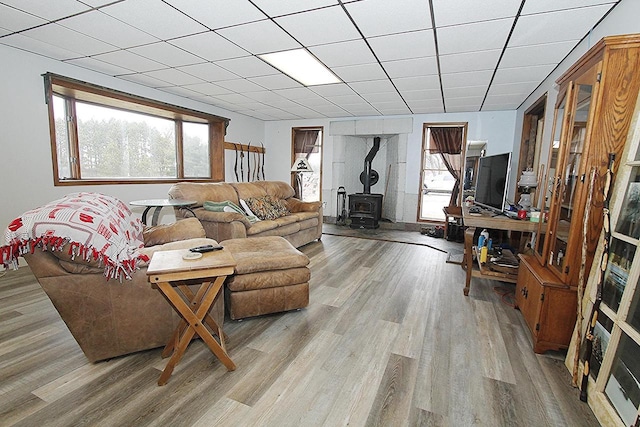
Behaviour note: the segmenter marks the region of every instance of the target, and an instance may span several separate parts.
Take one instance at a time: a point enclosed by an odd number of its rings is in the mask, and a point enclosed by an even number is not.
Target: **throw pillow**
[[[258,218],[272,220],[289,214],[289,212],[284,201],[272,197],[268,195],[255,198],[248,198],[246,201],[249,207],[255,214]]]

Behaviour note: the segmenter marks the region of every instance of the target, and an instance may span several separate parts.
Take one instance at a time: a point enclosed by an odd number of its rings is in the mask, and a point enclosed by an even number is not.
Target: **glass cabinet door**
[[[572,86],[570,85],[564,93],[560,93],[556,105],[553,127],[553,138],[551,143],[546,174],[545,184],[539,189],[541,196],[540,208],[541,212],[537,236],[535,244],[535,253],[542,265],[544,265],[546,261],[544,254],[545,241],[548,230],[549,216],[554,190],[556,186],[557,180],[556,176],[559,159],[563,126],[565,119],[567,99],[571,93]]]
[[[565,277],[569,272],[570,259],[566,257],[569,244],[571,224],[575,220],[579,222],[583,219],[584,206],[580,203],[576,203],[575,199],[581,193],[576,189],[585,182],[585,172],[582,165],[583,152],[586,136],[592,97],[593,86],[589,84],[577,84],[574,91],[573,102],[574,107],[567,134],[565,134],[566,142],[563,147],[566,151],[563,157],[563,169],[558,171],[557,176],[561,181],[557,188],[557,202],[554,229],[554,235],[550,242],[551,246],[549,251],[548,264],[554,268],[561,277]],[[573,233],[573,236],[580,236],[582,233]]]

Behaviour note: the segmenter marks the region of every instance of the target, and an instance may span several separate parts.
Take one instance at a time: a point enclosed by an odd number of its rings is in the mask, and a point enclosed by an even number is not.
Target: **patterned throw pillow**
[[[290,214],[283,200],[276,199],[269,195],[266,196],[246,199],[246,202],[254,214],[260,219],[273,220],[286,215]]]

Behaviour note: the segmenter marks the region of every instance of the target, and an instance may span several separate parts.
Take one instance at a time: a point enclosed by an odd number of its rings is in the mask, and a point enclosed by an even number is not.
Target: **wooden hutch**
[[[516,304],[520,309],[533,337],[534,352],[539,353],[552,349],[568,348],[576,319],[577,297],[581,269],[588,277],[602,226],[602,187],[610,152],[619,159],[623,151],[640,87],[640,34],[605,37],[590,49],[556,81],[559,86],[546,177],[539,189],[541,196],[540,208],[542,213],[532,255],[520,255],[521,261],[516,288]],[[590,177],[593,170],[597,173],[588,211],[589,215],[588,223],[584,226],[585,211],[589,197]]]

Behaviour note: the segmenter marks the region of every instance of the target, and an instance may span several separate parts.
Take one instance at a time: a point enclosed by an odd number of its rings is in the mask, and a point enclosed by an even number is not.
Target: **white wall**
[[[487,153],[492,154],[512,151],[514,142],[516,111],[499,111],[468,113],[429,114],[413,115],[413,130],[408,136],[406,159],[406,180],[398,185],[402,186],[400,190],[406,193],[401,222],[412,223],[417,221],[417,207],[419,194],[422,138],[423,123],[468,122],[468,140],[487,140]],[[330,122],[344,120],[379,120],[385,117],[364,117],[358,118],[351,117],[347,118],[265,122],[265,139],[268,143],[267,161],[270,168],[274,168],[279,172],[273,172],[274,177],[288,182],[290,165],[291,127],[324,126],[323,151],[323,201],[328,204],[324,215],[335,216],[335,197],[330,190],[346,183],[333,183],[330,166],[334,158],[333,149],[333,137],[328,135]],[[382,166],[377,169],[379,173],[386,168]]]
[[[615,8],[558,66],[550,75],[525,101],[517,111],[517,120],[516,135],[514,135],[515,147],[518,151],[521,139],[522,125],[524,112],[547,92],[547,99],[541,151],[540,164],[547,164],[552,134],[554,109],[558,93],[558,87],[555,82],[566,70],[579,60],[582,55],[602,38],[606,36],[640,33],[640,1],[634,0],[622,0]]]
[[[21,213],[72,192],[83,191],[93,191],[106,193],[127,201],[149,198],[166,198],[169,184],[81,186],[54,187],[47,111],[44,95],[43,73],[52,72],[96,84],[177,105],[218,115],[231,119],[225,140],[244,143],[264,141],[264,122],[195,101],[145,87],[71,65],[34,55],[12,48],[0,45],[0,56],[2,65],[0,69],[0,181],[2,190],[0,198],[0,231]],[[229,151],[226,155],[226,180],[232,180],[234,155]],[[169,221],[173,216],[171,210],[164,208],[163,213]],[[142,213],[142,208],[134,208],[134,212]],[[272,178],[266,168],[267,178]]]

